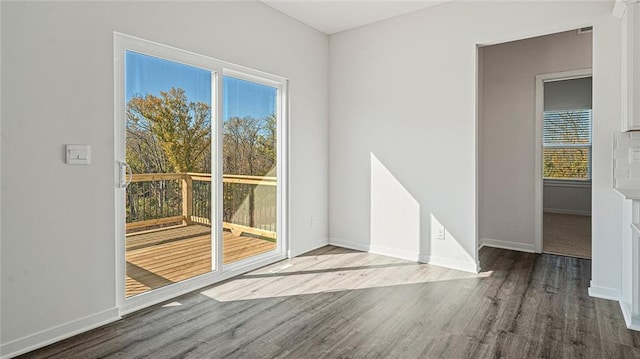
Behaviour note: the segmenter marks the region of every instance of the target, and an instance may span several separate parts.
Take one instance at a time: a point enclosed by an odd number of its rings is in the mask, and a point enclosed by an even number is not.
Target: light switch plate
[[[90,164],[91,153],[90,152],[90,145],[74,144],[66,144],[66,163],[70,165],[86,165]]]

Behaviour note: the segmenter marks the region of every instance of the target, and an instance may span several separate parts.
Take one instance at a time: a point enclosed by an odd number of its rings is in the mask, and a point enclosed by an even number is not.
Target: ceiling
[[[411,12],[442,3],[443,1],[417,0],[410,1],[396,0],[380,0],[376,1],[366,0],[356,0],[346,1],[326,0],[322,1],[314,0],[260,0],[264,3],[314,28],[327,34],[332,34]]]

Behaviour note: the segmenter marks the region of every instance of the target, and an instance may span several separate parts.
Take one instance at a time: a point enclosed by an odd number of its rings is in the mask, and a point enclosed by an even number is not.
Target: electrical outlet
[[[445,231],[444,227],[441,227],[441,226],[436,229],[436,239],[443,240],[445,239]]]
[[[311,216],[310,219],[310,227],[313,228],[315,227],[316,221],[315,217],[313,216]]]

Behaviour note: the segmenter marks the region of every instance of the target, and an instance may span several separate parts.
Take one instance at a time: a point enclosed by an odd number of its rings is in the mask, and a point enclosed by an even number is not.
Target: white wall
[[[1,265],[2,355],[34,342],[45,341],[65,330],[54,327],[70,323],[93,324],[111,314],[116,304],[115,271],[114,159],[114,99],[113,30],[129,34],[282,76],[290,79],[290,193],[291,251],[301,253],[327,242],[328,74],[328,37],[258,2],[134,2],[44,2],[36,3],[2,2],[1,24],[2,42],[2,142]],[[88,166],[66,166],[63,161],[64,143],[87,143],[92,145],[92,164]],[[311,216],[315,217],[316,225],[311,229]]]
[[[592,34],[579,34],[574,30],[557,34],[494,45],[483,48],[484,63],[483,72],[483,114],[478,126],[482,127],[480,142],[482,154],[479,164],[481,169],[479,206],[480,210],[479,224],[480,238],[513,243],[512,247],[535,248],[534,230],[534,192],[536,176],[534,171],[535,149],[535,75],[588,68],[592,68]],[[544,208],[565,207],[557,200],[570,198],[571,194],[564,193],[565,187],[544,187]]]
[[[2,274],[2,257],[1,253],[3,253],[2,246],[1,236],[2,230],[2,218],[0,214],[0,347],[1,345],[3,336],[3,332],[1,323],[3,323],[2,306],[2,280],[1,282]],[[2,145],[2,91],[2,58],[1,54],[2,44],[2,27],[0,22],[0,150]],[[1,196],[2,180],[2,167],[1,154],[0,157],[0,205],[2,202]],[[0,2],[0,21],[2,18],[2,5]],[[2,351],[0,349],[0,355],[2,355]]]
[[[372,229],[384,227],[388,234],[393,228],[396,249],[411,251],[417,240],[423,260],[455,267],[473,268],[476,258],[476,96],[476,45],[503,42],[594,25],[594,116],[602,119],[595,126],[594,182],[594,236],[593,281],[596,286],[620,288],[619,260],[621,224],[619,220],[622,203],[611,187],[612,156],[611,151],[612,132],[620,129],[620,22],[611,16],[612,2],[549,2],[527,3],[452,2],[442,5],[330,36],[330,103],[329,148],[330,242],[358,248],[370,248],[375,237]],[[372,224],[372,180],[371,153],[377,158],[419,206],[419,234],[398,226],[398,221]],[[522,187],[528,201],[516,204],[515,215],[520,219],[531,213],[533,188]],[[433,239],[433,228],[440,224],[446,228],[447,235],[444,241]],[[524,143],[516,152],[529,151]],[[513,233],[522,242],[529,239]],[[533,227],[524,229],[533,234]]]
[[[593,169],[592,190],[592,275],[590,294],[606,297],[608,293],[619,293],[621,285],[621,269],[620,264],[622,229],[622,214],[624,203],[622,196],[613,191],[613,133],[621,130],[621,60],[618,56],[621,52],[621,22],[608,16],[606,20],[594,22],[593,45],[593,115],[594,119],[592,140],[594,148],[592,160]]]
[[[623,77],[626,76],[631,83],[624,83],[625,87],[630,86],[626,90],[632,93],[624,104],[625,112],[625,123],[624,130],[637,129],[640,124],[640,39],[638,35],[640,28],[640,3],[629,4],[624,15],[624,26],[632,25],[630,30],[631,39],[627,37],[623,42],[625,49],[623,65]],[[621,258],[622,274],[620,299],[624,313],[626,307],[625,319],[628,325],[638,321],[636,303],[634,303],[634,292],[637,292],[639,283],[633,281],[638,268],[637,255],[634,251],[634,241],[639,240],[629,224],[640,222],[634,213],[632,200],[626,200],[623,207],[622,216],[623,231],[622,236],[622,253]],[[628,64],[626,56],[628,51],[633,51],[633,62]],[[633,66],[632,76],[629,76],[627,65]]]

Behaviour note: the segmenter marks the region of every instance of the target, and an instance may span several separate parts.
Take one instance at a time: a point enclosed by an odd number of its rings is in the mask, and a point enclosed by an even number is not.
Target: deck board
[[[210,228],[199,224],[127,236],[126,248],[127,273],[126,282],[126,293],[127,297],[210,272],[212,264],[211,258],[212,254]],[[237,236],[227,231],[223,231],[223,263],[227,264],[276,249],[276,243],[257,238],[244,236]]]

